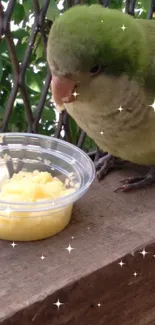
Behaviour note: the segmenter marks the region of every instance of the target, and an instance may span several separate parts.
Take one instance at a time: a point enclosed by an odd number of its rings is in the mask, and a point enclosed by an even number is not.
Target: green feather
[[[65,75],[70,76],[74,76],[79,81],[77,91],[79,95],[74,103],[67,104],[66,108],[68,112],[75,120],[98,145],[101,149],[121,158],[127,160],[140,164],[155,164],[155,113],[151,105],[155,99],[155,22],[139,20],[115,10],[105,9],[99,5],[93,5],[89,7],[85,6],[76,6],[67,11],[55,21],[50,33],[48,42],[47,55],[48,60],[52,73],[61,76]],[[104,68],[103,72],[97,75],[92,78],[88,73],[92,67],[101,64]],[[122,105],[123,111],[119,113],[118,109]],[[120,28],[124,25],[126,28],[124,31]]]
[[[146,73],[148,57],[147,46],[146,47],[147,41],[145,33],[142,27],[137,20],[127,14],[123,14],[117,10],[106,9],[99,5],[94,5],[90,6],[76,6],[67,11],[55,21],[52,28],[49,36],[47,54],[48,52],[48,60],[52,70],[56,73],[61,75],[66,74],[72,74],[80,71],[85,72],[90,71],[94,65],[99,64],[105,67],[105,73],[117,75],[121,73],[126,73],[130,76],[136,75],[140,77]],[[124,31],[120,28],[125,25],[126,29]]]

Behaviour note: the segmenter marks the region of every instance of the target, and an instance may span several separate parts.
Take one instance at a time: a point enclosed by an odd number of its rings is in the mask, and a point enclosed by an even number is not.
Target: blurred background
[[[65,112],[59,115],[55,108],[54,104],[51,100],[51,93],[50,89],[51,75],[46,62],[46,45],[49,31],[55,18],[73,5],[99,3],[106,7],[120,10],[134,16],[136,18],[155,19],[155,0],[101,0],[97,1],[93,0],[62,0],[58,1],[52,0],[21,0],[17,1],[12,0],[8,1],[0,1],[0,132],[30,132],[39,133],[50,136],[55,136],[71,142],[89,153],[90,156],[95,157],[96,151],[95,143],[87,136]]]

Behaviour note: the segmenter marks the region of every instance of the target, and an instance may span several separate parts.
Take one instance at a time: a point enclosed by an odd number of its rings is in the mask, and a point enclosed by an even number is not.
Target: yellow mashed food
[[[51,236],[59,232],[65,228],[69,222],[71,217],[73,204],[72,204],[59,209],[45,210],[36,212],[32,211],[23,212],[17,211],[16,212],[11,210],[11,205],[5,210],[1,210],[0,215],[0,239],[16,241],[27,241],[43,239]],[[69,194],[75,190],[75,188],[67,189],[65,185],[58,178],[54,177],[48,172],[43,172],[35,171],[31,173],[22,171],[13,175],[13,177],[7,180],[1,185],[0,200],[3,201],[7,201],[15,203],[18,202],[28,203],[41,202],[45,203],[45,201],[55,199]],[[17,205],[17,206],[19,210],[19,205]]]

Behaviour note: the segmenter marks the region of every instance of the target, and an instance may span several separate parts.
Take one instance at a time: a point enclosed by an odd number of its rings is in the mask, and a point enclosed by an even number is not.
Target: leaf
[[[144,11],[140,14],[136,12],[135,14],[135,18],[140,19],[146,19],[147,17],[147,11]]]
[[[110,3],[109,8],[114,9],[121,9],[122,7],[122,2],[124,1],[120,0],[115,1],[117,0],[111,0]]]
[[[8,52],[8,50],[7,43],[5,38],[3,38],[0,43],[0,54]]]
[[[15,47],[16,53],[18,60],[18,61],[22,62],[20,61],[24,61],[23,60],[27,46],[27,44],[23,43],[25,44],[17,44]]]
[[[25,13],[24,8],[22,4],[16,2],[13,12],[12,16],[12,20],[17,24],[19,24],[25,17]]]
[[[44,48],[42,43],[41,40],[38,46],[37,45],[36,54],[36,58],[38,61],[38,59],[43,57],[44,55]]]
[[[36,104],[40,99],[40,93],[39,93],[35,91],[31,88],[29,88],[29,94],[31,102],[31,105],[36,105]]]
[[[41,92],[41,91],[43,87],[43,78],[41,73],[39,72],[40,73],[35,73],[31,70],[27,70],[26,74],[26,78],[28,87],[32,89],[33,91],[37,92]]]
[[[15,30],[17,31],[12,31],[12,33],[11,33],[13,37],[13,38],[21,40],[25,37],[29,36],[29,33],[24,29],[20,28],[20,29]]]
[[[39,124],[39,133],[45,135],[52,136],[50,135],[54,136],[56,128],[55,129],[55,125],[52,125],[52,128],[50,123],[46,123],[44,124]]]
[[[94,141],[86,135],[85,141],[84,142],[83,149],[87,152],[91,150],[92,150],[92,151],[96,149],[96,145]]]
[[[46,60],[44,53],[44,48],[40,33],[38,33],[35,40],[34,51],[32,52],[36,54],[34,55],[36,55],[34,60],[34,64],[36,64],[36,60],[38,61],[41,57],[45,63],[45,59]]]
[[[77,137],[79,129],[79,128],[74,120],[69,116],[69,126],[71,135],[72,143],[75,144],[77,143]]]
[[[0,82],[3,74],[3,66],[1,58],[0,61]]]
[[[9,121],[9,130],[12,131],[12,126],[15,125],[18,130],[18,132],[25,131],[27,127],[27,122],[25,116],[24,104],[22,103],[20,103],[16,102],[16,103],[13,110],[11,117]],[[14,127],[13,127],[14,129],[16,128]]]
[[[32,2],[33,1],[27,0],[23,0],[23,7],[26,15],[27,15],[31,12],[32,12],[33,7]]]
[[[26,37],[23,37],[21,43],[23,44],[27,42],[28,40],[28,36],[24,36]]]
[[[141,7],[147,11],[148,12],[151,6],[151,0],[147,1],[149,0],[141,0],[140,3],[141,3]]]
[[[19,128],[14,124],[12,124],[11,127],[11,132],[19,132]]]
[[[53,22],[56,18],[56,17],[60,15],[59,11],[57,7],[57,4],[55,0],[50,0],[50,1],[46,15],[46,16],[49,20]],[[40,5],[42,8],[44,0],[39,0]]]
[[[95,0],[88,0],[86,1],[88,5],[95,4],[98,2]]]
[[[41,118],[43,120],[50,122],[55,122],[56,118],[56,115],[54,109],[50,108],[45,106],[42,113]]]

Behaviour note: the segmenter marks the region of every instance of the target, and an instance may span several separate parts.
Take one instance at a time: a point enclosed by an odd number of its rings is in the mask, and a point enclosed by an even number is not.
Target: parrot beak
[[[76,100],[76,96],[74,96],[75,86],[76,88],[76,83],[74,80],[63,77],[52,76],[51,88],[52,92],[52,96],[55,102],[58,106],[62,106],[64,103],[68,103],[72,102]]]

